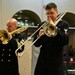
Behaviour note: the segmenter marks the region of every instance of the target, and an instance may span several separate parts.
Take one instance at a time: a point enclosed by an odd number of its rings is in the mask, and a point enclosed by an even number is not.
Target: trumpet
[[[20,57],[24,55],[29,49],[41,36],[40,36],[35,40],[34,41],[29,47],[22,51],[23,52],[18,53],[18,50],[30,40],[42,27],[43,29],[45,34],[49,37],[53,37],[57,35],[57,26],[56,26],[58,23],[63,17],[66,13],[65,11],[64,13],[63,13],[59,15],[54,23],[55,24],[49,24],[47,21],[40,26],[28,39],[20,46],[17,48],[15,52],[16,56]]]

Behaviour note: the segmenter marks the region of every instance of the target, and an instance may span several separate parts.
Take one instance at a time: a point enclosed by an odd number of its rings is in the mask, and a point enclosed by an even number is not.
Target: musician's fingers
[[[50,17],[48,19],[49,24],[54,24],[54,23]]]
[[[45,35],[44,34],[44,30],[42,28],[39,32],[39,36]]]

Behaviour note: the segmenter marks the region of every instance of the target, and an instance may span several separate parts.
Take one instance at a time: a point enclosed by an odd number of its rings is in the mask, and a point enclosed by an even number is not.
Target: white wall
[[[18,59],[19,67],[19,71],[20,75],[31,75],[31,70],[32,58],[32,46],[30,49],[26,50],[28,47],[32,42],[32,40],[29,40],[25,45],[24,55],[22,57],[18,58],[19,60]]]
[[[2,14],[2,22],[4,30],[6,27],[5,28],[6,21],[10,18],[17,12],[20,10],[24,10],[25,9],[30,10],[34,12],[38,15],[39,15],[40,19],[42,16],[41,17],[42,13],[41,14],[42,7],[42,1],[40,0],[2,0],[2,12],[1,10]]]
[[[3,29],[2,22],[2,0],[0,0],[0,29]]]

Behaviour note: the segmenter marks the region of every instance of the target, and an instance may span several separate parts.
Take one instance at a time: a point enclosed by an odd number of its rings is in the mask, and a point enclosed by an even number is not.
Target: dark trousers
[[[54,66],[49,67],[51,66],[43,67],[40,65],[40,67],[36,66],[35,70],[34,75],[64,75],[63,66],[63,64],[62,64],[58,66],[57,67],[53,65]]]

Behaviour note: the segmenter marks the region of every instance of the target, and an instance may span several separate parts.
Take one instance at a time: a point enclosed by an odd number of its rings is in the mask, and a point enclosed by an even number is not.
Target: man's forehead
[[[7,26],[11,26],[13,25],[9,22],[8,24],[7,22]]]
[[[11,26],[16,25],[12,22],[8,22],[7,25],[7,26]]]

